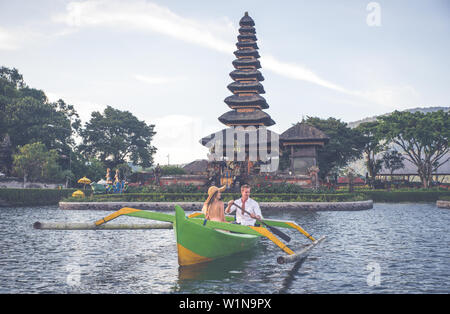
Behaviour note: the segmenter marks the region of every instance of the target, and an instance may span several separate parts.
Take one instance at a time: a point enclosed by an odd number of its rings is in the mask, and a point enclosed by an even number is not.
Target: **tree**
[[[11,168],[12,164],[12,148],[9,135],[7,134],[6,133],[2,140],[0,136],[0,172],[3,172],[7,177],[10,173]]]
[[[8,133],[10,140],[12,149],[15,150],[17,146],[22,146],[29,143],[40,142],[44,144],[48,149],[56,149],[60,156],[64,155],[68,156],[71,152],[74,141],[72,137],[73,133],[78,131],[81,123],[77,113],[72,105],[68,105],[61,99],[54,103],[49,102],[44,92],[40,90],[28,87],[25,83],[21,74],[15,69],[10,69],[3,67],[0,70],[0,139]],[[66,158],[67,168],[71,158]],[[60,163],[64,163],[61,158]]]
[[[319,174],[322,179],[344,167],[350,162],[360,158],[361,155],[364,148],[365,140],[358,130],[349,128],[346,123],[334,118],[322,119],[315,117],[307,117],[306,122],[312,125],[325,133],[330,139],[326,145],[318,150],[318,162],[320,170]]]
[[[383,155],[382,160],[384,164],[385,168],[389,170],[391,175],[395,172],[395,170],[401,169],[405,167],[403,162],[405,158],[404,158],[402,154],[395,150],[389,150]]]
[[[449,112],[439,111],[424,113],[418,111],[413,113],[396,111],[390,115],[380,117],[380,130],[386,140],[392,142],[400,147],[404,150],[406,159],[417,167],[418,173],[424,188],[431,187],[432,173],[437,170],[440,166],[449,161],[448,153],[449,153],[448,139],[450,134],[450,123]]]
[[[386,145],[382,138],[378,129],[380,123],[376,121],[360,123],[355,129],[360,132],[364,140],[364,145],[363,152],[365,156],[365,164],[370,178],[370,182],[374,182],[376,176],[381,169],[383,162],[382,158],[377,157],[378,154],[382,152],[386,149]]]
[[[151,141],[154,135],[154,125],[147,125],[144,121],[140,121],[128,111],[120,111],[109,106],[104,110],[103,114],[97,111],[92,112],[90,121],[85,124],[85,128],[80,133],[83,139],[83,144],[79,146],[81,151],[91,157],[97,158],[111,168],[115,168],[119,164],[130,161],[137,165],[144,167],[148,167],[152,165],[153,161],[153,155],[156,151],[155,147],[151,146]]]
[[[14,171],[24,179],[24,186],[27,181],[32,181],[50,179],[61,179],[62,174],[61,169],[57,163],[58,154],[56,150],[47,150],[44,144],[39,142],[27,144],[19,148],[19,152],[13,155]]]
[[[10,100],[17,98],[19,94],[18,88],[24,87],[24,83],[23,78],[16,69],[10,69],[5,67],[1,67],[0,70],[0,137],[3,137],[7,132],[6,121],[7,123],[6,105],[12,101]]]
[[[175,175],[186,174],[186,172],[183,168],[173,165],[165,165],[161,167],[161,174],[164,175]]]
[[[74,178],[74,182],[81,178],[85,176],[95,182],[99,181],[101,179],[105,179],[106,169],[107,168],[100,160],[93,158],[85,158],[82,154],[78,152],[74,152],[72,156],[72,170]]]
[[[115,168],[119,170],[120,175],[120,179],[123,180],[127,181],[127,180],[130,176],[132,173],[132,168],[126,163],[122,163],[124,164],[120,164]]]

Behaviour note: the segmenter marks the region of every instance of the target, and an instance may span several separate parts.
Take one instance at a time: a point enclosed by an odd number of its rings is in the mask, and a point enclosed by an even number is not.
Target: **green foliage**
[[[132,174],[132,170],[130,166],[126,163],[122,163],[117,166],[116,169],[118,169],[122,180],[127,180],[128,177]]]
[[[201,202],[205,201],[207,197],[207,193],[127,193],[123,194],[117,194],[95,195],[82,199],[69,197],[63,200],[76,202],[80,201],[91,202],[115,202],[119,201],[126,202],[181,202],[186,201],[197,202]],[[365,200],[368,198],[364,194],[358,193],[323,194],[317,194],[275,193],[270,194],[266,193],[262,194],[252,193],[251,197],[259,202],[334,202],[357,201]],[[240,198],[240,193],[222,193],[222,198],[225,202],[232,199],[236,199]]]
[[[63,174],[60,167],[57,163],[58,154],[57,154],[56,150],[47,151],[45,145],[39,142],[35,143],[27,144],[22,147],[19,147],[19,152],[13,156],[14,171],[26,181],[47,180],[45,179],[54,180],[62,179]]]
[[[75,180],[71,181],[74,182],[80,178],[85,176],[91,180],[91,181],[96,182],[100,180],[105,178],[106,170],[106,166],[99,160],[94,158],[90,159],[83,158],[85,157],[79,153],[72,153],[72,161],[71,168],[74,175]]]
[[[252,193],[251,197],[259,202],[342,202],[372,200],[375,202],[388,202],[392,203],[403,202],[429,202],[433,203],[440,199],[450,198],[450,191],[436,190],[381,191],[377,190],[359,190],[354,193],[343,192],[335,193]],[[181,202],[185,201],[202,202],[206,199],[208,193],[165,193],[155,192],[153,193],[131,193],[119,194],[93,195],[83,199],[75,198],[67,198],[63,201],[110,202],[116,201],[133,202]],[[222,199],[226,202],[232,199],[236,199],[240,198],[240,193],[222,193]]]
[[[8,134],[14,151],[16,147],[35,142],[41,142],[49,149],[56,149],[60,157],[58,161],[63,167],[68,169],[69,159],[62,156],[68,156],[72,149],[71,147],[74,143],[72,133],[78,130],[80,125],[80,120],[73,106],[66,104],[63,100],[59,100],[55,103],[49,102],[44,92],[40,90],[28,87],[25,83],[21,74],[15,69],[10,69],[3,67],[0,70],[0,139],[6,134]]]
[[[318,162],[320,170],[319,176],[323,179],[342,168],[348,165],[348,163],[361,157],[366,141],[365,139],[358,130],[349,128],[346,123],[334,118],[322,119],[315,117],[308,117],[306,122],[312,125],[325,133],[330,139],[328,143],[324,147],[319,149],[318,154]]]
[[[258,184],[252,185],[251,189],[252,193],[283,193],[287,194],[292,193],[333,193],[334,191],[333,189],[329,189],[324,187],[321,187],[317,189],[308,189],[303,187],[299,185],[288,183],[264,183],[262,184]]]
[[[396,170],[404,168],[403,160],[405,159],[402,154],[395,150],[391,150],[389,151],[388,151],[383,155],[382,160],[386,169],[390,170],[391,175],[395,170]]]
[[[175,175],[184,174],[187,172],[182,168],[177,166],[169,165],[164,165],[166,166],[161,166],[161,174],[164,175]]]
[[[128,111],[120,111],[109,106],[101,113],[96,111],[92,112],[90,121],[86,123],[85,128],[80,133],[83,139],[83,143],[80,147],[80,151],[86,154],[92,158],[97,158],[109,167],[114,168],[118,165],[124,163],[127,158],[135,164],[144,167],[148,167],[152,165],[153,161],[153,154],[157,151],[155,147],[151,146],[151,141],[154,135],[154,125],[148,125],[143,121],[138,120],[135,116]]]
[[[76,189],[11,189],[0,189],[0,199],[8,204],[12,206],[30,206],[49,205],[53,205],[57,204],[61,199],[69,197]]]
[[[385,191],[373,190],[369,190],[363,192],[367,197],[371,199],[375,202],[390,202],[394,203],[401,202],[436,202],[440,197],[445,196],[450,196],[450,191],[424,190],[395,191]]]

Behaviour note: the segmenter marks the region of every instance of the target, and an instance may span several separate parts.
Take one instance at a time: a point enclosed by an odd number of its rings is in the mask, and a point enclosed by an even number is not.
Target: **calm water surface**
[[[105,211],[60,211],[56,206],[27,208],[0,208],[0,293],[450,293],[450,287],[450,210],[437,208],[434,204],[375,204],[373,210],[350,212],[310,212],[266,214],[270,218],[294,220],[315,236],[327,235],[327,240],[317,247],[303,263],[278,265],[276,259],[282,251],[268,240],[262,239],[254,250],[245,253],[206,264],[183,268],[178,268],[176,248],[173,230],[147,230],[69,231],[35,230],[31,225],[36,221],[55,221],[92,222],[109,214]],[[309,241],[300,234],[287,229],[288,233],[293,239],[289,245],[294,251]],[[147,221],[131,217],[120,217],[115,222],[127,222],[144,223]]]

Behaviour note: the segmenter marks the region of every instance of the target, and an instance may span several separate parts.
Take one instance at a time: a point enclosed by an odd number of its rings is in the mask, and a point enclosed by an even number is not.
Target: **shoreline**
[[[175,205],[180,205],[185,211],[198,211],[203,207],[203,202],[59,202],[59,208],[63,210],[105,210],[116,211],[124,207],[130,207],[144,210],[163,211],[173,211]],[[367,210],[373,208],[373,200],[367,200],[365,201],[337,202],[259,202],[261,209],[266,212],[273,211],[348,211]]]

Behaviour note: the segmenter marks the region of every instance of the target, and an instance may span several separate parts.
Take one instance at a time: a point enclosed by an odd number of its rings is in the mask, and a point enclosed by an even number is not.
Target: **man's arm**
[[[230,200],[227,205],[227,208],[225,209],[225,213],[228,213],[226,214],[233,212],[235,210],[235,206],[233,206],[232,206],[234,202],[234,200]],[[233,207],[233,209],[231,208]]]
[[[251,214],[251,216],[252,218],[261,220],[262,219],[262,215],[261,210],[258,203],[255,200],[255,205],[253,209],[254,213]]]

